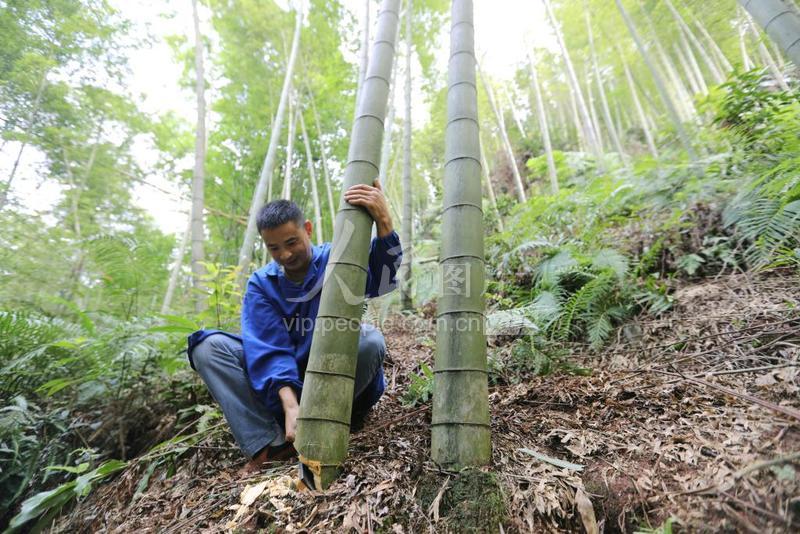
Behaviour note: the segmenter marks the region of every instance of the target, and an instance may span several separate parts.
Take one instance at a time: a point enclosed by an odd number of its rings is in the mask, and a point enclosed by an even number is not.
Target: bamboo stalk
[[[300,460],[313,474],[316,487],[324,490],[337,476],[347,451],[360,326],[366,281],[372,219],[365,209],[351,205],[341,199],[334,229],[333,243],[325,275],[301,400],[295,446],[300,454]],[[371,184],[378,175],[383,132],[394,53],[400,0],[383,0],[377,18],[377,26],[363,87],[357,106],[357,116],[353,126],[343,186],[344,190],[356,184]]]
[[[443,206],[442,224],[443,234],[440,257],[440,274],[442,278],[442,293],[438,299],[437,338],[432,415],[431,456],[436,463],[448,469],[487,464],[491,456],[486,348],[484,329],[483,300],[484,269],[483,218],[481,202],[479,127],[477,117],[477,92],[475,76],[474,36],[472,0],[453,0],[451,15],[448,103],[448,120],[446,128]]]

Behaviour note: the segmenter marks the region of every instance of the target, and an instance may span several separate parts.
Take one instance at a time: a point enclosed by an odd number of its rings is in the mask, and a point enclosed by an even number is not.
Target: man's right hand
[[[296,434],[297,420],[299,413],[299,406],[296,393],[290,386],[283,386],[278,392],[281,400],[285,416],[285,439],[289,442],[294,442]]]

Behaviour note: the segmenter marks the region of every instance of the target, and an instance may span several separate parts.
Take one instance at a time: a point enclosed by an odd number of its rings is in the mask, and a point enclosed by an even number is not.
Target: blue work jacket
[[[249,280],[243,302],[241,321],[244,355],[251,386],[270,412],[282,423],[283,411],[278,392],[284,386],[291,386],[300,395],[302,390],[303,378],[309,357],[314,324],[318,311],[323,280],[331,249],[329,243],[312,247],[312,259],[303,283],[294,283],[286,277],[281,266],[274,261],[253,273]],[[402,259],[402,251],[398,235],[394,231],[384,237],[372,239],[370,248],[366,289],[366,297],[378,297],[396,288],[396,274]],[[379,372],[363,395],[376,399],[383,393],[384,385],[383,373]],[[204,335],[197,332],[190,337],[190,350],[209,335],[212,331],[203,331]]]

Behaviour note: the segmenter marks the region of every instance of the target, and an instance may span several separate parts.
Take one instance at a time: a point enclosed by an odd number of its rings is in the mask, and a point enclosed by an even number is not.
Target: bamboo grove
[[[98,482],[143,453],[167,432],[147,418],[151,411],[200,434],[219,413],[181,354],[186,335],[199,328],[237,331],[246,279],[271,259],[256,230],[258,210],[271,199],[293,199],[312,222],[314,243],[332,242],[300,407],[296,448],[318,489],[335,481],[348,454],[359,323],[396,316],[435,321],[435,359],[416,367],[408,391],[391,399],[413,406],[430,401],[430,458],[445,471],[492,463],[489,388],[504,372],[487,343],[509,324],[528,333],[524,365],[544,375],[562,363],[562,344],[582,341],[598,352],[636,314],[659,314],[671,306],[669,278],[739,269],[796,268],[800,261],[800,193],[796,179],[799,157],[800,11],[795,0],[534,0],[536,15],[507,74],[490,61],[493,36],[482,25],[483,2],[468,0],[312,0],[304,1],[186,0],[161,14],[167,21],[192,20],[185,35],[166,32],[157,39],[171,53],[174,81],[191,113],[159,107],[136,91],[145,44],[131,12],[108,0],[40,0],[4,3],[0,11],[0,173],[0,370],[7,463],[0,474],[0,526],[10,522],[25,498],[75,480],[66,464],[85,465]],[[342,200],[345,188],[379,179],[404,247],[396,293],[365,301],[364,289],[373,222],[366,211]],[[699,227],[707,210],[717,233],[698,237],[686,228]],[[180,206],[180,222],[164,226],[166,204]],[[198,397],[207,411],[192,419]],[[51,518],[49,509],[25,519]]]

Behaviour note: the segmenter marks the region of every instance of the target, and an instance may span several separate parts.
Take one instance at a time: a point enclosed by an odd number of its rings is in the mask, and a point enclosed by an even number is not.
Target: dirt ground
[[[270,532],[448,532],[645,531],[669,524],[675,532],[796,532],[800,527],[800,406],[798,370],[800,347],[800,279],[784,271],[764,275],[730,275],[686,285],[676,290],[674,309],[661,317],[638,320],[620,329],[616,341],[598,353],[578,344],[569,346],[573,363],[592,370],[588,376],[559,372],[546,376],[521,376],[490,388],[494,453],[490,467],[459,473],[444,472],[428,459],[430,406],[403,407],[400,400],[420,362],[433,363],[433,334],[422,320],[400,319],[384,332],[389,350],[386,364],[387,392],[360,433],[353,435],[342,477],[325,493],[294,491],[295,462],[272,465],[246,480],[236,475],[243,462],[223,425],[181,454],[170,468],[159,467],[137,492],[149,464],[138,461],[57,522],[54,531],[173,532],[265,531]],[[489,349],[493,359],[511,358],[510,343]]]

